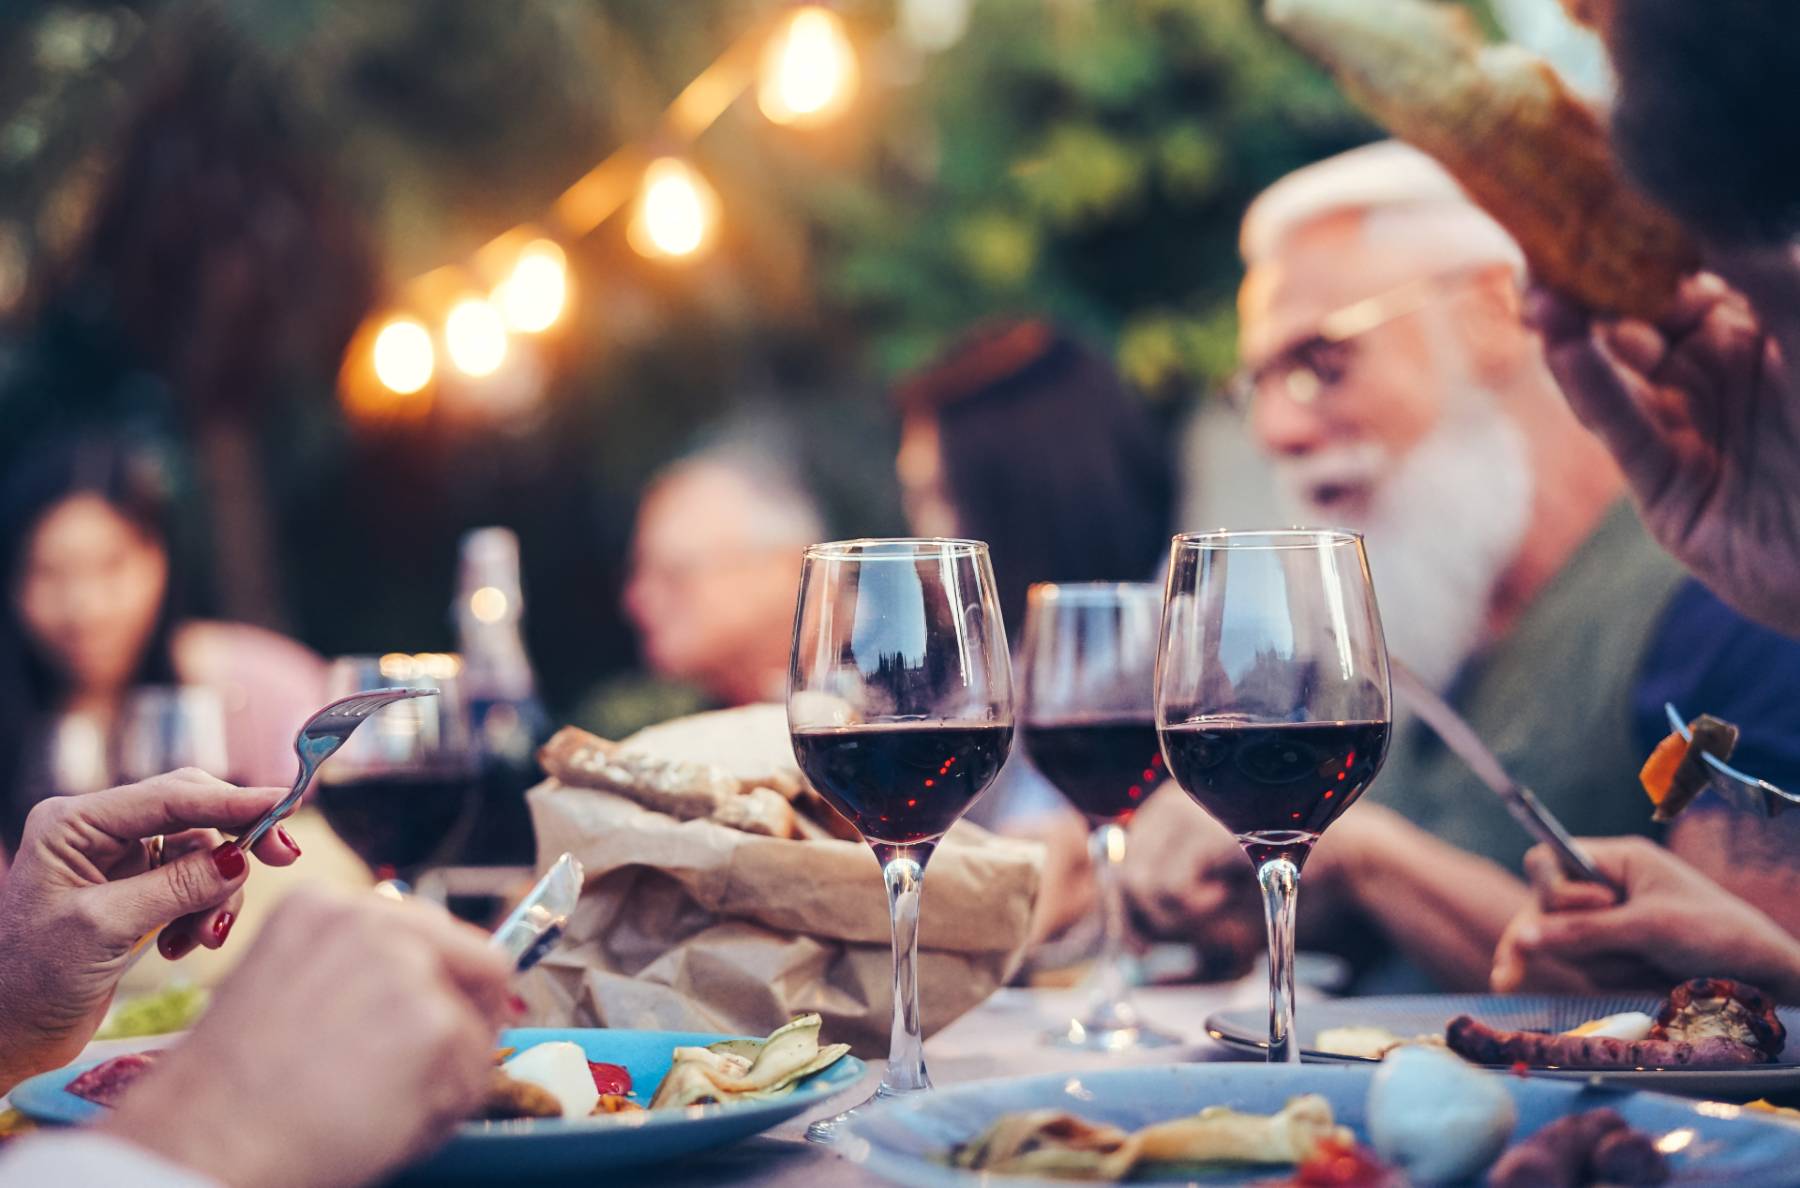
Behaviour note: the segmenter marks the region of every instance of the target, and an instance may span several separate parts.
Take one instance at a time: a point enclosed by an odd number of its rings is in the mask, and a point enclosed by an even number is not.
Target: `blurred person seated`
[[[826,538],[824,519],[814,499],[776,458],[751,448],[722,446],[680,459],[654,477],[639,507],[623,604],[640,637],[644,659],[658,675],[694,684],[714,709],[784,699],[792,642],[794,609],[803,548]]]
[[[989,543],[1002,613],[1011,639],[1021,638],[1028,587],[1037,582],[1149,581],[1167,556],[1177,494],[1172,445],[1141,398],[1130,391],[1109,362],[1070,335],[1040,320],[1002,320],[977,328],[895,388],[903,428],[896,466],[909,527],[916,535],[973,538]],[[1007,766],[968,816],[985,826],[1046,842],[1048,854],[1036,932],[1039,937],[1059,931],[1090,912],[1094,892],[1088,858],[1086,822],[1032,769],[1017,742]]]
[[[1363,531],[1390,648],[1463,713],[1516,777],[1578,834],[1643,834],[1652,826],[1635,774],[1666,728],[1662,703],[1727,717],[1744,728],[1744,763],[1774,779],[1800,772],[1800,737],[1789,709],[1800,690],[1800,647],[1744,621],[1691,579],[1649,539],[1625,503],[1618,467],[1570,413],[1520,312],[1521,259],[1513,242],[1424,155],[1394,143],[1367,146],[1297,172],[1262,194],[1245,217],[1241,340],[1251,429],[1301,522]],[[1381,777],[1324,839],[1308,869],[1311,943],[1336,943],[1362,959],[1364,989],[1415,988],[1421,971],[1446,988],[1485,987],[1499,933],[1529,896],[1518,876],[1530,838],[1460,761],[1402,709]],[[1235,842],[1176,789],[1164,789],[1137,816],[1126,883],[1143,921],[1159,930],[1255,939],[1253,885]],[[1676,832],[1734,832],[1727,812],[1715,801]],[[1716,873],[1737,880],[1783,877],[1765,861],[1752,872],[1713,856]]]
[[[89,791],[119,781],[119,730],[131,695],[152,686],[201,686],[215,691],[223,712],[227,774],[247,782],[286,785],[294,772],[292,734],[323,697],[323,661],[297,643],[257,627],[190,619],[184,609],[186,592],[176,560],[168,476],[158,455],[122,439],[73,435],[45,443],[11,471],[0,486],[0,557],[4,557],[7,599],[0,611],[0,846],[15,847],[29,808],[48,795]]]
[[[1634,0],[1593,4],[1619,83],[1610,121],[1615,145],[1631,177],[1698,233],[1712,272],[1691,279],[1672,308],[1654,323],[1601,316],[1545,292],[1532,313],[1544,333],[1547,356],[1573,408],[1618,458],[1646,525],[1659,542],[1732,605],[1768,625],[1800,638],[1800,424],[1800,188],[1800,124],[1792,116],[1793,75],[1800,58],[1800,24],[1790,6],[1761,0]]]
[[[1496,992],[1590,993],[1628,990],[1662,994],[1674,983],[1698,977],[1728,977],[1755,985],[1784,1003],[1800,1002],[1800,939],[1746,899],[1724,888],[1674,853],[1642,838],[1601,838],[1580,841],[1599,868],[1625,890],[1624,900],[1616,901],[1610,889],[1568,879],[1547,846],[1534,847],[1525,858],[1533,896],[1508,925],[1497,948],[1491,978]]]
[[[422,906],[307,891],[285,902],[200,1022],[92,1129],[24,1137],[0,1152],[0,1185],[275,1185],[337,1185],[373,1181],[437,1144],[483,1099],[496,1027],[510,1013],[509,966],[480,933]],[[0,1092],[74,1058],[91,1038],[141,937],[154,929],[187,930],[209,948],[223,944],[250,872],[246,856],[218,830],[242,830],[282,797],[283,788],[237,788],[195,771],[179,771],[131,786],[44,802],[30,813],[15,867],[0,897]],[[256,846],[257,858],[272,867],[289,865],[299,856],[273,831]],[[165,836],[166,865],[154,865],[147,838]]]

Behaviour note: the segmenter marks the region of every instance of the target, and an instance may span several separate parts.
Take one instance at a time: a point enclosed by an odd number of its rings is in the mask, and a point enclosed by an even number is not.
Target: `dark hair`
[[[58,674],[38,655],[19,616],[16,592],[26,551],[35,529],[54,508],[77,495],[96,495],[165,550],[170,550],[172,501],[166,472],[158,456],[140,447],[105,437],[70,437],[33,450],[0,487],[0,559],[4,560],[5,599],[0,611],[0,833],[9,849],[16,848],[25,815],[36,798],[26,784],[33,748],[66,691]],[[151,635],[133,677],[133,684],[176,684],[170,638],[179,612],[179,584],[172,559],[168,586]]]
[[[1800,120],[1795,114],[1796,70],[1800,70],[1800,12],[1787,0],[1631,0],[1608,10],[1608,41],[1621,88],[1613,119],[1614,137],[1626,165],[1640,183],[1682,219],[1720,243],[1744,245],[1782,240],[1800,230]]]
[[[945,480],[963,534],[990,543],[1003,615],[1014,636],[1022,626],[1027,587],[1040,581],[1140,581],[1149,579],[1168,546],[1174,513],[1175,477],[1170,443],[1141,399],[1130,392],[1107,361],[1072,338],[1040,322],[1016,322],[980,329],[899,388],[897,398],[907,412],[936,418]]]

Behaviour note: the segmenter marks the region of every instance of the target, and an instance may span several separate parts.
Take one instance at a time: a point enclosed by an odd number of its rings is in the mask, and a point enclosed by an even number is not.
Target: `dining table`
[[[995,1078],[1058,1074],[1076,1077],[1093,1071],[1136,1064],[1241,1060],[1244,1054],[1207,1038],[1203,1021],[1216,1010],[1267,1003],[1267,980],[1260,972],[1241,981],[1141,988],[1134,998],[1146,1020],[1181,1038],[1177,1045],[1120,1052],[1092,1052],[1053,1047],[1042,1038],[1083,1012],[1085,990],[1005,988],[928,1039],[924,1050],[934,1084],[944,1087]],[[740,1184],[757,1188],[826,1188],[884,1183],[856,1163],[841,1148],[810,1143],[803,1137],[809,1123],[868,1097],[880,1080],[882,1061],[870,1060],[866,1082],[767,1132],[730,1147],[669,1163],[606,1172],[608,1185],[642,1184],[682,1188]],[[585,1188],[596,1181],[591,1173],[547,1178],[509,1173],[503,1183],[541,1188]],[[84,1060],[162,1045],[167,1039],[95,1042],[83,1055]],[[398,1188],[430,1182],[403,1175],[393,1183]],[[459,1186],[480,1182],[458,1178]]]
[[[928,1039],[924,1050],[934,1085],[945,1087],[994,1078],[1062,1074],[1073,1076],[1133,1064],[1242,1060],[1245,1054],[1207,1038],[1203,1021],[1216,1010],[1267,1004],[1267,977],[1260,972],[1239,982],[1149,987],[1137,990],[1133,998],[1146,1020],[1181,1038],[1177,1045],[1114,1053],[1078,1051],[1050,1046],[1042,1037],[1083,1013],[1086,991],[1005,988]],[[684,1160],[607,1175],[608,1184],[653,1184],[663,1188],[740,1185],[756,1188],[834,1188],[887,1183],[853,1161],[842,1148],[809,1143],[804,1136],[809,1122],[834,1114],[872,1094],[880,1080],[882,1060],[871,1060],[866,1082],[819,1107],[740,1144]],[[535,1179],[509,1176],[505,1182],[545,1188],[592,1184],[592,1176]],[[418,1184],[417,1177],[398,1184]]]

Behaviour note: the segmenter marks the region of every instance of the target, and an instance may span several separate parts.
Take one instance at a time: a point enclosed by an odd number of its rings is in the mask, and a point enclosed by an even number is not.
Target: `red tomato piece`
[[[1297,1170],[1293,1183],[1301,1188],[1384,1188],[1394,1182],[1392,1172],[1371,1152],[1357,1144],[1328,1140],[1321,1143],[1314,1152]]]
[[[588,1065],[597,1090],[601,1095],[628,1095],[632,1090],[632,1082],[628,1070],[622,1066],[609,1063],[589,1061]]]

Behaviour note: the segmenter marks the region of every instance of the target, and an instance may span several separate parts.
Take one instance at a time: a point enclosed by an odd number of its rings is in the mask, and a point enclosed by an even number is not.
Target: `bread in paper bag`
[[[552,778],[528,793],[541,857],[571,852],[584,864],[588,882],[563,944],[530,974],[523,989],[538,1021],[578,1025],[766,1034],[798,1014],[818,1011],[825,1019],[825,1033],[867,1057],[885,1054],[891,1023],[891,951],[886,896],[874,854],[863,843],[824,837],[802,840],[741,832],[712,817],[678,820],[610,790],[569,786]],[[998,838],[965,821],[952,829],[929,863],[920,932],[920,980],[924,1028],[929,1035],[984,1000],[1013,973],[1027,944],[1042,852],[1035,844]],[[711,734],[697,717],[640,752],[664,759],[705,754]],[[771,788],[776,771],[754,771],[745,761],[733,773],[751,787]],[[764,713],[759,731],[786,741],[785,716]],[[759,748],[769,767],[786,753],[757,738],[743,744],[746,755]],[[632,753],[635,738],[617,745]]]

